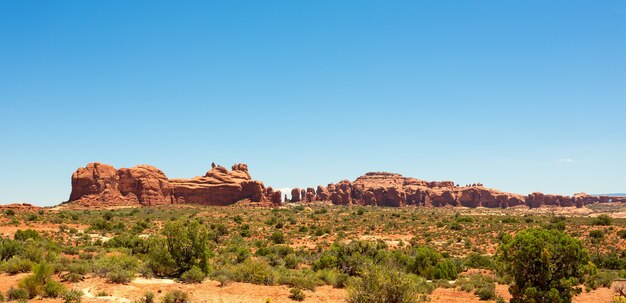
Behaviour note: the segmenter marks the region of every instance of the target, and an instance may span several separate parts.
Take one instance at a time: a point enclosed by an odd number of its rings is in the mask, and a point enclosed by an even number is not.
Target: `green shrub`
[[[414,279],[398,270],[387,266],[375,265],[370,265],[360,272],[360,276],[352,279],[348,286],[348,303],[384,303],[388,302],[407,303],[417,302],[418,296],[417,286]]]
[[[427,247],[417,247],[409,251],[410,258],[408,262],[407,267],[408,271],[429,279],[433,279],[434,273],[434,267],[439,261],[442,258],[441,255],[432,249]]]
[[[277,283],[283,285],[288,285],[296,288],[305,289],[309,290],[314,291],[316,286],[321,282],[316,276],[315,272],[308,270],[291,270],[282,268],[277,271],[278,278]]]
[[[466,257],[464,261],[464,265],[469,268],[484,269],[490,269],[493,267],[493,263],[490,256],[482,255],[476,253],[472,253]]]
[[[42,263],[33,267],[33,274],[27,276],[21,280],[18,284],[19,288],[26,290],[28,292],[29,298],[33,298],[38,295],[43,293],[43,289],[46,284],[56,282],[50,279],[53,272],[53,268],[50,264]],[[55,287],[55,285],[51,285],[51,287]]]
[[[462,225],[461,225],[457,222],[452,222],[448,227],[450,228],[448,229],[455,230],[459,231],[463,229]]]
[[[14,256],[6,262],[5,263],[2,268],[4,272],[9,273],[7,274],[14,275],[19,273],[23,273],[30,272],[31,268],[32,268],[33,264],[30,260],[23,259],[17,256]]]
[[[604,237],[604,232],[601,230],[592,230],[589,232],[589,236],[594,239],[600,239]]]
[[[276,276],[272,269],[266,261],[260,260],[248,259],[242,263],[237,265],[235,270],[236,274],[235,278],[239,282],[243,282],[262,285],[274,285],[276,278]]]
[[[165,294],[165,295],[162,299],[161,303],[186,303],[190,302],[187,293],[179,290],[174,290]]]
[[[180,280],[183,283],[200,283],[204,280],[206,276],[204,272],[200,269],[198,267],[194,266],[189,270],[181,275]]]
[[[574,287],[584,275],[588,267],[589,259],[588,253],[580,241],[561,231],[552,229],[550,230],[530,228],[517,233],[514,238],[504,237],[503,242],[498,249],[498,259],[503,265],[502,272],[513,278],[513,283],[509,289],[515,302],[571,302],[573,296],[580,292],[579,288]]]
[[[114,269],[112,270],[106,274],[107,281],[111,283],[115,283],[124,284],[129,283],[134,278],[135,274],[134,272],[128,270],[122,269]]]
[[[219,287],[223,287],[229,284],[232,282],[232,278],[231,275],[223,274],[219,274],[214,277],[214,279],[220,283]]]
[[[222,231],[220,227],[213,231],[213,235],[210,235],[206,227],[196,220],[191,220],[187,221],[182,221],[168,222],[164,227],[162,232],[165,237],[165,243],[169,255],[176,265],[177,269],[177,273],[179,276],[193,267],[196,266],[206,273],[209,269],[208,260],[211,254],[211,251],[209,246],[210,236],[214,236],[216,232],[222,233],[227,231]]]
[[[479,274],[473,274],[468,276],[464,276],[456,280],[455,286],[459,287],[463,291],[467,292],[474,293],[484,300],[490,300],[495,298],[495,282],[493,278]],[[492,291],[493,296],[488,295]],[[485,299],[482,297],[486,297]]]
[[[279,231],[275,231],[277,232],[272,233],[269,239],[275,243],[276,244],[284,244],[285,242],[285,238],[283,233]]]
[[[305,295],[303,291],[301,289],[297,288],[292,288],[291,290],[290,288],[290,293],[289,298],[295,301],[302,301],[305,299]]]
[[[70,289],[72,290],[66,291],[63,295],[64,303],[80,303],[82,300],[83,292],[82,290],[74,289]]]
[[[9,301],[13,301],[28,300],[29,298],[29,294],[27,290],[20,288],[15,288],[11,287],[7,292],[7,297]]]
[[[482,300],[492,300],[496,298],[495,287],[495,283],[489,283],[485,285],[477,289],[476,288],[475,294]]]
[[[18,230],[15,232],[14,239],[20,241],[24,241],[28,239],[32,239],[36,240],[40,239],[38,232],[32,229],[28,229],[24,230]]]
[[[138,302],[139,303],[154,303],[155,301],[155,295],[153,292],[147,291],[143,296]]]
[[[456,264],[452,260],[448,259],[443,259],[436,263],[434,268],[433,275],[433,279],[439,279],[452,280],[456,279],[458,274],[459,270]]]
[[[44,285],[42,291],[42,295],[45,297],[56,298],[62,295],[66,290],[65,286],[61,283],[57,281],[52,280],[48,280]]]
[[[612,218],[609,216],[605,214],[602,214],[592,220],[592,225],[604,226],[608,226],[612,224]]]
[[[94,274],[106,278],[109,282],[116,283],[129,283],[136,274],[138,266],[138,261],[135,257],[127,255],[114,255],[110,256],[105,256],[99,259],[94,262]]]
[[[292,269],[296,269],[296,268],[300,262],[300,260],[296,255],[292,253],[293,254],[288,254],[284,259],[286,269],[287,268]]]
[[[23,278],[23,279],[19,281],[18,286],[20,289],[24,289],[28,294],[28,297],[32,299],[33,298],[39,294],[42,290],[43,285],[43,281],[39,281],[34,275],[30,275]]]
[[[7,260],[11,258],[20,254],[23,249],[23,245],[24,244],[19,241],[9,239],[5,239],[0,236],[0,261]]]
[[[317,276],[320,281],[327,285],[330,285],[336,288],[342,288],[346,287],[350,276],[344,273],[340,272],[335,269],[324,269],[317,272]]]
[[[584,285],[589,288],[594,290],[600,287],[610,288],[614,280],[618,278],[617,273],[608,271],[598,271],[596,274],[590,275],[585,278]]]
[[[167,247],[166,240],[165,238],[155,237],[151,237],[148,242],[149,250],[147,257],[146,264],[146,268],[155,275],[160,276],[174,276],[178,274],[179,268],[176,262],[172,257]]]

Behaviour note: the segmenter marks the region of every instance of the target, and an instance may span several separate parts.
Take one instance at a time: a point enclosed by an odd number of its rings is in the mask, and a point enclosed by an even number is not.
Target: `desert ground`
[[[420,279],[420,300],[435,302],[493,302],[511,299],[506,278],[499,276],[494,266],[500,239],[504,234],[513,235],[527,227],[559,228],[582,241],[598,268],[597,272],[581,281],[582,293],[574,298],[574,302],[612,302],[616,294],[612,287],[613,281],[626,276],[622,261],[626,244],[625,205],[617,203],[610,205],[598,204],[582,208],[545,207],[537,209],[517,208],[504,209],[468,208],[395,208],[331,205],[327,203],[291,204],[283,207],[255,207],[244,205],[220,207],[186,205],[93,210],[62,205],[54,208],[26,208],[4,207],[0,216],[0,231],[5,247],[10,240],[23,248],[9,257],[3,250],[0,265],[0,291],[7,300],[10,289],[18,289],[22,280],[29,276],[33,265],[47,261],[54,269],[50,278],[63,284],[65,288],[83,291],[82,302],[144,302],[146,293],[153,293],[157,301],[173,290],[179,290],[187,294],[190,302],[294,302],[291,289],[300,289],[304,295],[304,302],[345,302],[349,296],[347,288],[352,274],[351,269],[323,265],[323,260],[334,251],[346,250],[351,245],[362,245],[364,256],[372,246],[380,254],[412,257],[414,249],[422,247],[434,252],[439,260],[450,260],[458,269],[453,278],[426,276]],[[207,274],[198,281],[186,280],[151,263],[150,240],[163,236],[168,223],[196,221],[206,232],[210,254]],[[494,285],[493,296],[482,301],[476,290],[488,284]],[[66,302],[63,297],[51,298],[39,294],[31,298],[45,302]],[[242,276],[240,271],[251,264],[258,272]]]

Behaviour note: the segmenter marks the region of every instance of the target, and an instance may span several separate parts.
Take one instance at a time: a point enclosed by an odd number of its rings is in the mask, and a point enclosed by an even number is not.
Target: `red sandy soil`
[[[431,295],[431,303],[464,303],[468,302],[475,303],[485,302],[483,303],[495,303],[495,300],[486,301],[482,301],[476,296],[472,294],[450,288],[446,289],[442,288],[437,288]],[[611,303],[615,295],[614,291],[608,288],[600,288],[591,292],[587,293],[584,292],[573,299],[574,303]],[[496,293],[508,301],[511,297],[508,291],[508,285],[497,285],[496,289]]]
[[[201,284],[181,284],[165,279],[147,279],[139,278],[128,284],[114,284],[106,283],[102,278],[89,278],[84,281],[72,284],[65,284],[70,288],[82,289],[85,293],[82,302],[131,302],[139,299],[145,292],[150,291],[156,294],[158,300],[165,292],[178,289],[189,293],[192,302],[209,302],[213,303],[232,302],[265,302],[280,303],[294,303],[289,297],[289,287],[283,286],[265,286],[242,283],[232,283],[222,288],[217,281],[206,281]],[[474,303],[494,303],[495,301],[482,301],[472,294],[450,288],[446,289],[438,288],[431,294],[431,303],[463,303],[467,302]],[[329,286],[317,287],[315,292],[305,291],[306,297],[305,302],[345,302],[347,292],[342,289],[335,289]],[[610,303],[614,295],[613,289],[601,288],[589,293],[584,293],[574,298],[573,303]],[[11,276],[2,274],[0,278],[0,291],[5,292],[12,286],[16,287],[19,280],[28,274],[22,274]],[[511,297],[507,291],[508,285],[497,285],[496,292],[507,300]],[[45,299],[41,302],[62,302],[62,299]],[[101,292],[107,293],[107,297],[95,297]]]
[[[157,295],[157,301],[164,294],[169,291],[178,289],[189,293],[192,302],[234,302],[265,302],[268,298],[271,303],[293,303],[294,301],[288,298],[289,294],[289,287],[283,286],[265,286],[242,283],[232,283],[222,288],[217,281],[206,281],[201,284],[186,284],[174,283],[170,280],[164,279],[138,279],[128,284],[111,284],[100,278],[89,278],[84,281],[65,285],[71,288],[84,290],[83,302],[130,302],[140,299],[145,292],[150,291]],[[345,289],[335,289],[329,286],[317,287],[316,292],[305,291],[306,297],[305,302],[316,302],[320,303],[333,302],[344,302],[346,295]],[[6,292],[11,286],[16,287],[18,282],[28,274],[21,274],[13,276],[0,275],[0,291]],[[48,302],[62,302],[62,299],[46,299],[37,301]],[[109,296],[103,297],[95,297],[99,292],[104,292]]]
[[[27,225],[21,224],[16,226],[12,225],[8,225],[0,226],[0,235],[7,237],[13,237],[13,236],[17,230],[22,230],[31,229],[35,230],[39,232],[56,232],[59,230],[59,226],[63,224],[58,224],[49,223],[45,224],[37,223]],[[77,230],[82,231],[89,227],[89,225],[71,224],[64,224],[65,225],[70,228],[76,228]]]

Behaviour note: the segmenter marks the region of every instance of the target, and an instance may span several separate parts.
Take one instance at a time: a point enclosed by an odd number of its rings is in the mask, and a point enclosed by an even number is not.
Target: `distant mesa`
[[[582,207],[586,205],[601,202],[626,202],[626,196],[609,196],[605,195],[597,196],[581,193],[570,196],[545,194],[537,192],[525,196],[518,194],[503,192],[495,189],[487,188],[482,184],[478,183],[461,186],[451,181],[425,181],[387,172],[369,172],[353,181],[345,180],[325,186],[318,186],[313,200],[329,200],[338,205],[369,205],[399,207],[407,206],[430,207],[471,207],[503,208],[519,206],[526,206],[530,208],[536,208],[544,206]]]
[[[108,207],[117,206],[179,204],[230,205],[243,200],[257,205],[268,206],[281,205],[283,201],[281,192],[251,178],[246,164],[234,164],[230,171],[225,167],[213,164],[211,169],[205,175],[187,179],[170,179],[160,170],[150,165],[140,165],[130,168],[116,169],[112,166],[100,163],[90,163],[86,167],[78,169],[72,176],[72,191],[69,199],[72,203],[89,207],[99,206]],[[305,189],[295,188],[291,189],[291,202],[307,203],[318,201],[329,202],[336,205],[366,205],[396,207],[412,206],[417,207],[471,207],[504,208],[520,206],[535,208],[545,206],[582,207],[589,204],[605,202],[626,202],[626,197],[607,195],[592,195],[580,193],[571,196],[544,194],[537,192],[525,195],[504,192],[486,187],[482,184],[478,183],[461,186],[451,181],[426,181],[387,172],[369,172],[353,181],[345,180],[325,186],[309,187]]]
[[[72,176],[72,190],[69,201],[75,204],[87,206],[112,206],[182,204],[186,203],[212,205],[230,205],[242,200],[248,200],[255,203],[272,205],[281,202],[276,198],[281,196],[280,191],[274,191],[271,187],[265,188],[263,183],[252,179],[245,164],[235,164],[230,171],[224,167],[213,164],[211,169],[204,176],[200,176],[189,179],[170,179],[160,170],[155,167],[147,165],[140,165],[130,168],[123,168],[117,169],[110,165],[99,163],[89,163],[86,167],[78,169]]]

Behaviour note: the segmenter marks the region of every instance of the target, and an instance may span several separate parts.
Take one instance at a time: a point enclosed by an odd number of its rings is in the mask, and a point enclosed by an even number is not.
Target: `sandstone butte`
[[[626,202],[626,197],[593,196],[583,193],[575,194],[571,196],[544,194],[537,192],[525,196],[518,194],[509,193],[485,187],[480,183],[463,186],[458,185],[451,181],[426,181],[386,172],[369,172],[352,182],[345,180],[326,186],[319,186],[315,189],[310,187],[305,190],[293,189],[292,194],[293,200],[310,202],[330,200],[333,204],[342,205],[369,205],[399,207],[407,206],[430,207],[471,207],[503,208],[519,206],[526,206],[530,208],[537,208],[543,206],[570,206],[583,207],[584,205],[601,202]],[[293,195],[298,192],[302,193],[299,195]]]
[[[245,200],[264,206],[280,205],[283,201],[281,192],[252,179],[245,164],[235,164],[229,172],[225,167],[213,164],[211,169],[205,175],[188,179],[170,179],[159,169],[146,165],[116,169],[110,165],[98,163],[90,163],[86,167],[78,169],[72,176],[72,190],[69,201],[84,206],[108,206],[182,204],[229,205]],[[337,205],[366,205],[400,207],[406,206],[429,207],[472,207],[503,208],[521,206],[536,208],[543,206],[571,206],[582,207],[588,204],[603,202],[626,202],[626,197],[593,196],[581,192],[570,196],[545,194],[536,192],[525,196],[484,187],[481,183],[461,186],[451,181],[426,181],[386,172],[369,172],[352,182],[345,180],[323,187],[302,189],[294,188],[291,192],[292,202],[329,201]]]
[[[75,204],[86,206],[111,206],[183,204],[230,205],[242,200],[248,200],[262,205],[281,204],[281,191],[275,191],[270,187],[266,188],[262,182],[251,179],[247,166],[243,164],[234,164],[230,172],[224,167],[213,164],[211,169],[204,176],[200,176],[189,179],[170,179],[160,170],[150,165],[140,165],[130,168],[124,168],[116,169],[110,165],[99,163],[89,163],[86,167],[78,169],[72,176],[72,190],[69,201]]]

